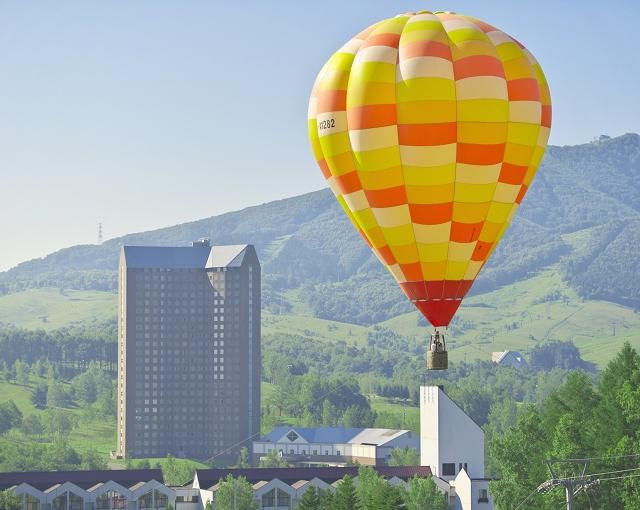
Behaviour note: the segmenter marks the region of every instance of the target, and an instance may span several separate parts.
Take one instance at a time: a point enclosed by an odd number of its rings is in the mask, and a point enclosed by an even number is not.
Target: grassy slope
[[[456,328],[448,340],[452,360],[490,359],[490,352],[507,349],[528,351],[537,343],[548,339],[573,340],[580,349],[584,358],[604,366],[626,340],[640,350],[640,315],[628,308],[604,301],[583,301],[562,280],[557,267],[553,266],[526,280],[509,285],[495,291],[466,299],[456,316],[467,329]],[[0,322],[11,322],[21,327],[51,329],[81,321],[104,320],[115,317],[116,295],[112,293],[69,291],[64,294],[52,289],[37,289],[0,297]],[[263,311],[262,334],[295,334],[319,341],[337,342],[341,340],[359,346],[365,346],[370,327],[336,322],[314,318],[293,290],[285,297],[293,306],[291,314],[283,315]],[[419,343],[425,342],[430,329],[418,323],[418,312],[412,312],[386,321],[380,324]],[[577,248],[588,239],[588,231],[572,234],[569,240]],[[552,292],[561,294],[561,299],[547,300]],[[49,317],[46,323],[41,320],[43,316]]]
[[[625,307],[602,301],[583,301],[563,282],[555,268],[551,268],[534,277],[483,295],[471,297],[464,302],[457,315],[460,320],[472,322],[471,328],[450,337],[451,359],[455,361],[465,359],[487,358],[492,351],[511,349],[527,351],[537,343],[548,339],[571,340],[579,347],[584,358],[603,366],[613,357],[625,341],[629,341],[635,348],[640,348],[640,315]],[[417,325],[418,312],[397,317],[383,323],[387,327],[403,335],[417,339],[426,337],[425,328]],[[539,302],[552,291],[560,291],[567,298],[553,301]]]
[[[63,409],[78,419],[78,426],[74,428],[69,437],[69,442],[72,447],[82,452],[92,450],[104,456],[108,456],[109,452],[115,449],[116,435],[115,424],[102,418],[90,418],[89,420],[81,408],[74,407]],[[13,400],[24,416],[35,414],[44,420],[46,416],[45,411],[35,408],[31,402],[31,390],[37,386],[39,379],[32,376],[28,387],[4,382],[0,382],[0,402]]]
[[[117,295],[109,292],[68,290],[62,291],[50,288],[32,289],[21,292],[0,296],[0,323],[13,325],[30,329],[42,329],[51,330],[75,323],[91,321],[102,322],[115,317],[117,310]]]

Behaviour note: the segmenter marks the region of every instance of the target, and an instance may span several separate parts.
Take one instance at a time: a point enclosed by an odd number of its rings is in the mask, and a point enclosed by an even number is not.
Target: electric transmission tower
[[[103,227],[101,222],[99,222],[98,225],[98,245],[101,245],[103,241]]]
[[[586,472],[591,460],[586,459],[572,459],[562,460],[550,459],[545,461],[552,478],[544,482],[537,488],[537,492],[542,493],[548,492],[559,486],[563,486],[565,490],[566,502],[566,510],[574,510],[574,501],[576,495],[587,490],[592,487],[599,484],[600,480],[596,479],[590,479],[586,477]],[[553,468],[554,465],[559,463],[570,464],[575,464],[581,468],[581,473],[579,476],[562,478],[557,476]]]

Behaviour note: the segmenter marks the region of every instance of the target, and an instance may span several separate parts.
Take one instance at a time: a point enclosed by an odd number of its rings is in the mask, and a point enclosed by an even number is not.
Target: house
[[[526,360],[520,352],[516,351],[506,350],[507,351],[496,352],[492,352],[492,362],[496,363],[503,366],[507,366],[519,369],[524,368],[528,368],[529,366]]]
[[[387,465],[392,450],[396,448],[411,448],[418,451],[420,446],[420,438],[410,430],[403,430],[368,428],[352,428],[336,427],[308,428],[284,426],[275,428],[269,433],[253,443],[253,460],[257,465],[261,459],[274,451],[294,466],[312,466],[317,465],[344,466],[357,462],[362,465]]]

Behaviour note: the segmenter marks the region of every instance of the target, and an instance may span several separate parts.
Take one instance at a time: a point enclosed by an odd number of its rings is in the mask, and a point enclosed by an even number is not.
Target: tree
[[[81,459],[80,470],[103,470],[108,469],[106,459],[94,450],[89,450],[81,455]]]
[[[13,401],[11,400],[0,404],[0,435],[12,428],[18,426],[22,423],[22,414]]]
[[[320,510],[320,500],[315,486],[310,486],[305,492],[299,502],[295,510]]]
[[[44,426],[42,422],[36,414],[32,414],[25,417],[22,422],[21,427],[22,432],[27,435],[40,437],[44,432]]]
[[[44,409],[47,404],[47,395],[48,391],[47,384],[43,381],[41,381],[33,392],[31,396],[31,401],[37,409]]]
[[[212,500],[207,500],[207,501],[204,507],[204,510],[213,510]]]
[[[406,506],[407,510],[448,510],[447,496],[439,490],[434,482],[431,478],[426,479],[415,476],[409,480],[409,486],[406,497]]]
[[[72,387],[75,393],[75,396],[83,403],[88,405],[96,401],[97,397],[97,389],[96,382],[91,371],[87,369],[87,371],[75,377],[72,383]]]
[[[250,460],[249,457],[249,453],[247,447],[242,447],[239,452],[239,454],[237,462],[235,466],[233,467],[240,468],[247,468],[251,466]]]
[[[0,492],[0,510],[21,510],[22,506],[22,502],[20,497],[15,494],[12,490],[8,489]]]
[[[322,424],[325,426],[335,426],[337,421],[337,412],[335,408],[328,399],[324,399],[322,406]]]
[[[218,491],[216,492],[214,509],[219,510],[258,510],[258,502],[254,499],[252,485],[243,477],[235,478],[230,474],[225,478],[220,480]]]
[[[333,502],[334,500],[334,493],[329,489],[322,489],[317,491],[319,503],[319,510],[334,510]]]
[[[358,484],[356,489],[356,493],[362,510],[395,510],[402,504],[402,498],[396,488],[392,486],[370,466],[361,466],[358,472]]]
[[[181,485],[188,481],[192,474],[191,468],[189,463],[179,462],[171,455],[167,455],[162,467],[163,475],[168,484],[176,486]]]
[[[16,359],[14,366],[14,370],[16,381],[23,386],[27,386],[29,381],[29,372],[28,368],[20,359]]]
[[[406,447],[404,448],[395,448],[390,452],[389,466],[416,466],[420,465],[420,455],[418,451],[412,448]]]
[[[514,504],[522,501],[530,495],[542,481],[546,480],[548,475],[544,462],[548,439],[548,433],[543,426],[540,414],[535,407],[529,406],[520,416],[515,426],[502,435],[492,438],[489,449],[491,457],[496,465],[500,466],[500,479],[490,482],[490,490],[493,496],[497,508],[511,508]],[[527,510],[536,510],[544,508],[540,494],[529,499],[527,503]]]
[[[262,457],[259,462],[259,467],[263,468],[274,467],[288,467],[287,461],[282,457],[281,457],[275,449],[273,449],[267,453],[266,457]]]
[[[332,504],[332,510],[359,510],[362,508],[356,494],[356,489],[350,476],[346,474],[336,489]]]
[[[67,402],[67,397],[65,393],[61,383],[56,380],[50,379],[48,383],[47,396],[47,407],[64,407]]]
[[[50,434],[60,440],[63,440],[68,437],[74,426],[74,422],[68,413],[59,409],[49,409],[46,413],[46,429]]]

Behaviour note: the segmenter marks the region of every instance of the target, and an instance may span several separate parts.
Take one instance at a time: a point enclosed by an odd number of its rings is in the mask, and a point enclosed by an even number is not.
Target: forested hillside
[[[0,275],[0,294],[34,287],[56,287],[71,289],[115,290],[118,253],[121,245],[184,245],[199,237],[210,237],[214,244],[255,243],[262,262],[264,278],[263,303],[266,308],[286,311],[291,305],[286,298],[294,290],[317,317],[344,322],[372,324],[411,310],[390,276],[379,265],[349,223],[328,190],[317,192],[261,205],[189,223],[109,240],[100,246],[86,245],[61,250],[44,258],[23,263]],[[612,139],[605,137],[584,145],[565,147],[550,147],[533,186],[512,226],[472,290],[476,295],[527,278],[545,267],[559,263],[564,279],[582,298],[606,300],[640,309],[640,258],[636,255],[640,240],[640,135],[630,134]]]

